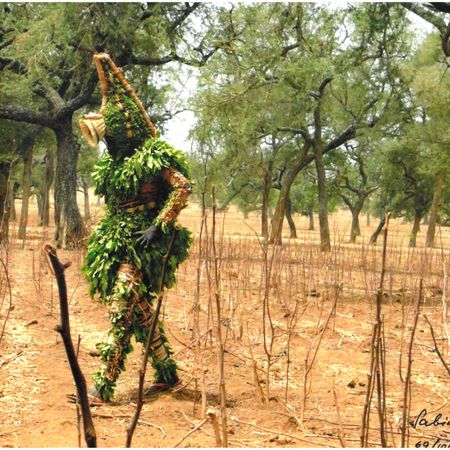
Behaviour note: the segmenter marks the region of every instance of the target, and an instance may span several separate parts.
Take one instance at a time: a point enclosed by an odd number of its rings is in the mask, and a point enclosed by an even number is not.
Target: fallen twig
[[[16,359],[21,355],[23,354],[23,350],[22,350],[6,358],[2,361],[0,361],[0,367],[2,367],[8,364]]]
[[[207,417],[206,419],[204,419],[191,430],[186,434],[175,444],[174,443],[174,448],[179,446],[184,440],[196,431],[209,420],[208,419]]]
[[[289,433],[285,433],[277,430],[273,430],[253,424],[249,422],[244,421],[233,416],[230,416],[230,419],[238,423],[246,425],[271,433],[286,436],[293,439],[298,441],[310,443],[316,445],[320,445],[325,447],[329,447],[338,448],[338,447],[328,444],[324,444],[314,441],[309,440],[299,436],[294,435]]]

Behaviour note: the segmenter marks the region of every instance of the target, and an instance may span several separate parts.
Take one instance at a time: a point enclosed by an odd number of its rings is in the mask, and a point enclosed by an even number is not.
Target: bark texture
[[[290,197],[288,197],[286,204],[286,208],[285,212],[286,218],[288,222],[290,230],[290,238],[297,238],[297,236],[296,227],[292,217],[292,203]]]
[[[24,165],[22,181],[22,202],[20,219],[18,233],[18,238],[22,240],[26,240],[26,233],[28,221],[29,200],[31,195],[31,177],[32,171],[33,151],[32,147],[29,148],[24,156],[24,160],[23,161]]]
[[[55,130],[57,141],[57,149],[54,203],[55,201],[55,240],[58,247],[64,246],[68,248],[74,248],[80,245],[81,240],[85,235],[86,231],[78,208],[76,196],[77,192],[77,185],[76,172],[79,150],[79,146],[75,141],[72,133],[71,120],[71,116],[61,123]]]
[[[314,150],[315,152],[315,163],[317,174],[318,200],[319,225],[320,235],[320,247],[322,252],[329,252],[331,249],[331,244],[329,227],[328,216],[328,198],[326,184],[326,179],[325,168],[323,162],[321,145],[316,145]]]
[[[8,194],[8,183],[10,167],[10,164],[4,162],[0,162],[0,226],[0,242],[8,238],[9,222]]]
[[[416,247],[416,243],[417,235],[420,230],[420,223],[422,219],[423,215],[417,212],[416,211],[413,223],[412,231],[411,231],[409,243],[409,247]]]
[[[436,176],[436,184],[431,207],[430,208],[428,216],[428,225],[426,239],[426,247],[432,247],[434,246],[436,226],[442,193],[444,182],[444,174],[440,171]]]

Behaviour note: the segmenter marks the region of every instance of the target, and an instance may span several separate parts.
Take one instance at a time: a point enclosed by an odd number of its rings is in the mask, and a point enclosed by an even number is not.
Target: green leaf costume
[[[97,344],[104,364],[94,375],[96,394],[106,401],[112,398],[118,377],[123,369],[126,357],[132,350],[130,342],[132,335],[141,343],[146,342],[153,313],[152,303],[158,292],[162,268],[162,258],[168,251],[175,227],[177,230],[163,280],[163,287],[169,288],[175,283],[175,271],[179,264],[187,258],[191,240],[190,232],[176,224],[175,220],[181,209],[185,207],[190,190],[189,175],[185,155],[159,138],[141,103],[121,72],[106,54],[99,54],[94,56],[102,88],[103,98],[100,113],[84,116],[80,122],[81,129],[88,142],[96,146],[99,139],[105,138],[108,151],[97,163],[94,176],[97,194],[106,197],[106,214],[88,241],[88,250],[83,270],[89,283],[91,295],[97,294],[100,301],[110,307],[109,317],[112,325],[107,341]],[[173,386],[178,380],[175,362],[161,323],[159,323],[150,350],[156,383]]]

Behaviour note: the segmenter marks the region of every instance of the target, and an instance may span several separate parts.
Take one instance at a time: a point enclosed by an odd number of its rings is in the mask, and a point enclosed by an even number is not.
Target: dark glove
[[[137,232],[139,233],[136,234],[140,236],[137,241],[139,245],[147,246],[156,239],[159,231],[158,227],[155,225],[151,225],[149,228],[143,231]]]

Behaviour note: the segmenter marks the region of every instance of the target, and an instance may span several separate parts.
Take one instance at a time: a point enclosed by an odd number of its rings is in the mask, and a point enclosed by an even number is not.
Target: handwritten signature
[[[433,419],[429,419],[426,417],[428,413],[427,409],[423,409],[416,418],[414,422],[411,422],[411,426],[415,429],[419,427],[450,427],[450,419],[446,415],[445,419],[441,413],[437,414]],[[438,437],[433,441],[426,440],[418,441],[415,445],[416,448],[424,447],[425,448],[450,448],[450,444],[447,438]],[[450,435],[450,431],[441,429],[438,430],[441,432]],[[447,441],[445,444],[442,440]]]
[[[426,419],[425,417],[428,413],[426,409],[423,409],[419,414],[416,419],[411,425],[415,430],[419,426],[429,427],[433,426],[437,427],[440,426],[444,427],[446,426],[450,427],[450,420],[447,416],[445,419],[442,419],[443,415],[440,413],[435,416],[431,421]],[[450,434],[450,431],[441,430],[444,432]]]

